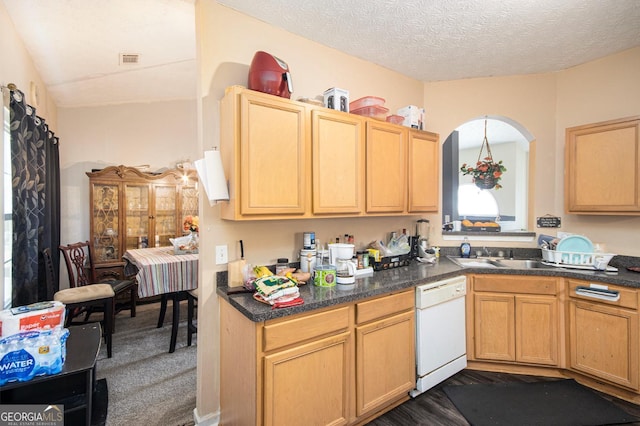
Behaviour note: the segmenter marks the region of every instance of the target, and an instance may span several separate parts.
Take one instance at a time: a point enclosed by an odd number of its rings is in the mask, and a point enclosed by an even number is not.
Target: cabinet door
[[[151,198],[151,188],[149,184],[124,183],[124,189],[126,212],[124,224],[125,236],[125,250],[131,249],[144,248],[149,247],[149,241]]]
[[[155,235],[154,241],[149,240],[149,247],[154,246],[171,246],[170,238],[183,235],[182,222],[182,217],[178,216],[179,212],[177,209],[177,189],[176,185],[162,185],[158,184],[153,186],[152,198],[153,200],[153,208],[150,212],[150,218],[151,216],[149,235]]]
[[[555,297],[541,296],[516,296],[515,316],[516,338],[516,358],[517,362],[551,365],[558,365],[558,325],[557,302]]]
[[[367,121],[366,138],[366,211],[370,213],[400,213],[405,211],[407,192],[407,184],[406,175],[407,163],[406,150],[408,130],[402,127],[382,122]]]
[[[415,386],[415,313],[411,311],[355,328],[357,341],[356,346],[356,415],[360,416],[373,411],[404,395]]]
[[[263,422],[264,426],[297,425],[341,425],[348,423],[349,413],[349,377],[352,373],[350,366],[351,333],[347,332],[266,356],[264,360],[264,393]]]
[[[306,174],[305,165],[307,152],[305,110],[303,106],[271,96],[259,95],[244,91],[241,95],[240,112],[241,116],[240,125],[240,183],[239,196],[241,201],[240,208],[242,215],[303,214],[305,209],[305,194]]]
[[[565,205],[567,211],[573,213],[617,213],[640,212],[640,171],[639,167],[640,145],[640,117],[613,121],[570,128],[566,130]]]
[[[100,183],[92,183],[91,194],[91,236],[93,244],[93,252],[96,264],[109,262],[120,261],[122,256],[120,244],[121,231],[119,227],[120,197],[120,188],[118,184]]]
[[[474,297],[475,318],[474,331],[475,341],[474,354],[476,359],[515,361],[515,331],[514,327],[515,299],[513,295],[507,295],[488,293],[476,293]]]
[[[312,140],[313,214],[338,213],[361,213],[363,209],[364,191],[364,124],[363,120],[352,115],[314,110],[312,114]]]
[[[569,320],[570,364],[571,368],[635,390],[639,390],[638,351],[639,346],[638,329],[638,315],[636,311],[607,306],[597,303],[593,303],[571,300],[569,306]]]
[[[408,148],[408,213],[427,212],[437,212],[439,200],[439,140],[438,135],[425,132],[409,131]]]

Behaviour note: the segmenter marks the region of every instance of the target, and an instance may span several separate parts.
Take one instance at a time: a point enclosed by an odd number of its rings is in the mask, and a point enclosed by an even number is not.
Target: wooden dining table
[[[198,253],[174,254],[174,247],[157,247],[152,248],[134,249],[127,250],[123,256],[125,263],[125,274],[129,277],[134,275],[138,283],[138,294],[140,298],[144,298],[156,296],[161,296],[162,302],[160,317],[158,323],[158,328],[162,327],[167,301],[171,298],[173,311],[171,339],[169,353],[175,352],[180,312],[180,301],[185,299],[187,292],[198,287]]]

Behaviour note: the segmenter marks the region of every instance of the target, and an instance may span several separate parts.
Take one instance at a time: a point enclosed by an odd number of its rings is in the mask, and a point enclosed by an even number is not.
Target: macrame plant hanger
[[[477,162],[479,162],[485,158],[486,158],[486,161],[493,162],[492,154],[491,151],[487,136],[487,120],[485,117],[484,130],[484,136],[479,154]],[[481,157],[484,149],[486,145],[487,155],[487,157]]]
[[[477,163],[484,162],[488,162],[493,164],[493,159],[490,147],[487,136],[487,120],[485,117],[484,130],[484,136],[478,157]],[[482,189],[490,189],[495,187],[496,183],[493,176],[490,172],[484,179],[475,179],[476,186]],[[486,145],[487,155],[488,156],[484,157],[482,155]]]

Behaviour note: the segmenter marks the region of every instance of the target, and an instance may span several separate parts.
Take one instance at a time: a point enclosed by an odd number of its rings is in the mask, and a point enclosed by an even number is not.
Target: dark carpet
[[[517,382],[511,383],[456,385],[450,385],[443,388],[444,392],[472,426],[497,425],[510,425],[581,426],[623,424],[633,422],[638,420],[591,390],[570,379],[528,383]]]

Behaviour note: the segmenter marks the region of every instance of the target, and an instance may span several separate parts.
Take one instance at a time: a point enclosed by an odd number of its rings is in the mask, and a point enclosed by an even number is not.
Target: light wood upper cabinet
[[[366,211],[370,213],[401,213],[405,211],[407,191],[407,149],[408,129],[382,122],[371,121],[367,121],[366,146],[366,180],[367,184]]]
[[[221,204],[221,218],[233,220],[251,220],[332,217],[354,217],[368,215],[388,216],[438,211],[439,193],[439,135],[402,126],[245,89],[239,85],[228,88],[221,102],[221,154],[226,175],[228,179],[230,200]]]
[[[324,214],[347,213],[357,214],[362,212],[364,203],[365,173],[365,150],[364,146],[365,136],[365,121],[358,116],[327,110],[313,110],[312,115],[312,153],[313,197],[312,206],[313,214]]]
[[[410,130],[408,136],[408,213],[437,212],[439,204],[439,178],[440,174],[439,147],[439,136],[434,133]]]
[[[228,219],[256,219],[274,217],[301,217],[307,210],[307,173],[309,169],[308,140],[308,121],[305,106],[282,98],[244,89],[234,86],[228,90],[221,104],[221,153],[224,165],[230,184],[230,202],[221,204],[221,217]]]
[[[568,213],[585,214],[640,214],[640,117],[627,118],[569,128],[566,131],[565,160],[565,208]]]

